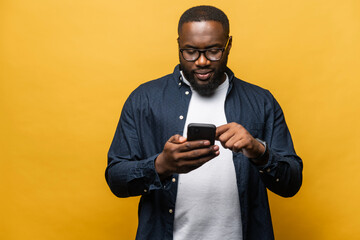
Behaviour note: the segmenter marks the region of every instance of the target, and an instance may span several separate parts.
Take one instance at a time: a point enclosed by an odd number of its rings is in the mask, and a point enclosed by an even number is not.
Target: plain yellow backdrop
[[[360,115],[360,2],[356,0],[303,0],[299,1],[277,0],[224,0],[220,1],[160,0],[147,1],[53,0],[2,0],[0,4],[0,159],[0,239],[133,239],[136,231],[138,198],[119,199],[112,195],[105,182],[104,173],[107,161],[106,155],[112,139],[123,103],[132,90],[142,83],[170,73],[178,62],[177,43],[177,23],[182,12],[195,5],[210,4],[221,8],[229,16],[233,46],[229,59],[229,66],[240,78],[268,89],[273,93],[282,106],[298,153],[304,160],[304,181],[301,191],[293,198],[285,199],[270,193],[270,202],[276,239],[358,239],[360,232],[360,153],[359,119]]]

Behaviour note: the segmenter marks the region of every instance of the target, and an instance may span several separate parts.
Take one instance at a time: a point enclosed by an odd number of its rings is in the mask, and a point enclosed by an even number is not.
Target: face
[[[184,59],[180,52],[179,54],[181,70],[186,78],[190,83],[194,90],[198,92],[200,95],[207,96],[212,95],[218,86],[225,81],[226,77],[224,73],[225,72],[229,51],[231,47],[231,36],[227,48],[224,52],[222,58],[218,61],[211,61],[207,59],[203,52],[195,62],[189,62]],[[203,21],[199,22],[188,22],[183,24],[179,36],[178,42],[180,48],[208,49],[211,48],[224,48],[227,42],[228,38],[225,33],[221,23],[214,21]]]

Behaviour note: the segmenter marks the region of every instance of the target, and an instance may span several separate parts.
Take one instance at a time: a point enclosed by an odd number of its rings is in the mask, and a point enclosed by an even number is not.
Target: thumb
[[[168,140],[168,142],[175,143],[179,144],[185,142],[187,139],[184,137],[178,134],[174,135]]]

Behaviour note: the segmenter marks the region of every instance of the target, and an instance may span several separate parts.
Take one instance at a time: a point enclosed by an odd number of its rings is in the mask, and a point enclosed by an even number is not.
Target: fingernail
[[[208,141],[203,141],[203,144],[206,145],[210,145],[210,142]]]
[[[212,149],[216,151],[220,149],[219,148],[217,145],[215,145],[211,147],[213,148]]]
[[[186,138],[182,136],[179,138],[179,141],[184,141]]]

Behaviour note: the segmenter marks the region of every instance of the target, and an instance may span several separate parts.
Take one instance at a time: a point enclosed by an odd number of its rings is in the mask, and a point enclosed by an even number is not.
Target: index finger
[[[230,125],[228,124],[224,124],[226,125],[222,125],[216,128],[216,132],[215,137],[218,141],[218,137],[225,132],[230,128]]]

